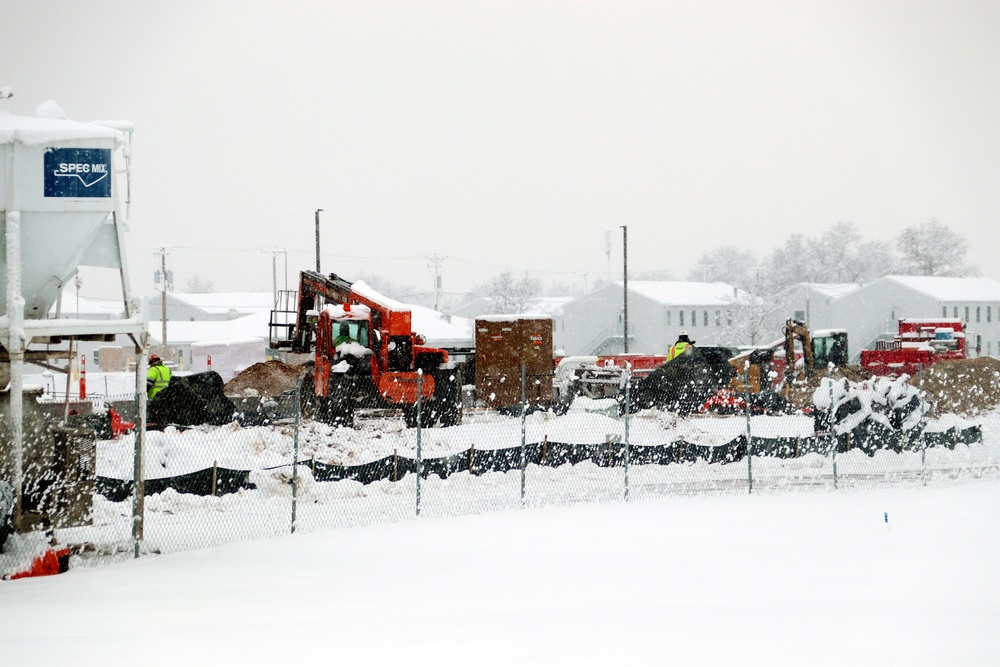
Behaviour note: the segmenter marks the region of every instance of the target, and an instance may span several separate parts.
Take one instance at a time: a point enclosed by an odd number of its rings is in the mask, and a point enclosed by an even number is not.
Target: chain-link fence
[[[732,401],[723,413],[678,412],[655,407],[628,412],[629,401],[577,399],[563,409],[543,409],[523,403],[501,411],[466,405],[460,423],[446,428],[410,427],[401,411],[382,409],[358,410],[350,427],[332,425],[302,415],[300,389],[271,399],[235,399],[236,417],[216,426],[163,426],[140,434],[133,428],[139,403],[134,396],[96,398],[89,415],[68,415],[55,435],[50,459],[27,460],[24,511],[40,515],[34,529],[5,535],[0,571],[4,576],[24,571],[54,544],[76,566],[304,531],[570,503],[638,500],[672,495],[771,493],[789,491],[942,485],[998,475],[1000,468],[1000,417],[991,413],[976,418],[934,413],[914,385],[886,379],[859,383],[826,379],[815,392],[813,412],[777,413],[757,409],[753,400]]]

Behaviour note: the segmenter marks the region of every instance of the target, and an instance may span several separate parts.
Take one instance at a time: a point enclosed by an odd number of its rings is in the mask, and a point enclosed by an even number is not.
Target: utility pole
[[[621,228],[623,231],[623,286],[624,318],[624,343],[623,350],[625,354],[629,354],[629,341],[628,298],[628,280],[627,257],[627,226],[622,224]]]
[[[167,351],[167,303],[166,299],[169,281],[166,266],[166,251],[165,247],[161,247],[158,252],[161,259],[160,279],[161,283],[161,322],[162,326],[161,349],[161,353],[164,359],[168,358]]]
[[[448,258],[435,255],[426,258],[431,263],[434,273],[434,285],[435,295],[434,310],[439,311],[442,284],[440,268],[442,263]]]
[[[321,274],[320,261],[320,214],[324,209],[316,209],[315,214],[315,243],[316,265],[316,272]]]

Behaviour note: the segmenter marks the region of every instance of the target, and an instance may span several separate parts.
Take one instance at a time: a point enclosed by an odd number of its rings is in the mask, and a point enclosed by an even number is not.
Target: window
[[[942,309],[942,317],[947,317],[947,306],[943,306]]]
[[[965,316],[964,319],[966,323],[970,322],[970,308],[969,306],[965,306],[964,312]]]
[[[727,326],[732,326],[732,311],[727,309],[726,314],[726,318]]]
[[[667,310],[666,317],[666,322],[667,326],[671,326],[672,315],[672,311],[668,310]]]
[[[680,309],[679,314],[679,326],[683,327],[685,323],[684,315],[684,311]]]
[[[715,326],[720,328],[721,324],[721,311],[716,309],[715,314]]]
[[[706,310],[704,311],[703,312],[703,324],[706,328],[709,324],[709,315],[707,310]]]
[[[987,306],[986,315],[986,322],[990,324],[992,317],[992,308],[991,306]]]
[[[697,326],[697,315],[695,310],[691,310],[691,326],[693,327]]]
[[[976,321],[978,324],[981,320],[981,307],[977,305],[976,310]]]
[[[953,316],[954,318],[958,318],[959,317],[958,310],[958,306],[954,306],[953,311]]]

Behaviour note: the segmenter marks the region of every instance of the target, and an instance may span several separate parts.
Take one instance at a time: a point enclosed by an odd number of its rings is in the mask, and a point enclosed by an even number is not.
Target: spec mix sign
[[[95,148],[47,148],[44,155],[44,197],[83,198],[107,198],[111,196],[111,150]]]

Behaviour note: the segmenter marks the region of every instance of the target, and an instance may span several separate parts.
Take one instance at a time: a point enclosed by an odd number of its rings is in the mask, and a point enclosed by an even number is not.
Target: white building
[[[979,355],[1000,357],[1000,282],[987,278],[886,276],[830,300],[830,321],[814,321],[813,328],[831,327],[847,329],[851,360],[858,360],[861,349],[871,349],[878,338],[890,338],[898,330],[898,320],[902,318],[961,318],[965,321],[969,356],[977,356],[976,346],[980,342]]]
[[[860,288],[861,284],[853,283],[835,283],[831,284],[817,283],[799,283],[793,290],[785,313],[786,319],[790,317],[806,323],[810,329],[817,329],[840,328],[833,320],[833,309],[832,305],[835,301]]]
[[[666,354],[681,330],[686,330],[692,339],[704,345],[721,344],[730,324],[729,312],[735,304],[745,302],[750,296],[731,285],[719,282],[710,283],[671,281],[628,281],[629,352],[649,354]],[[612,282],[563,306],[563,316],[555,333],[566,355],[613,354],[624,350],[624,291],[622,282]]]
[[[269,312],[274,306],[274,298],[272,293],[186,293],[168,292],[166,296],[167,310],[166,317],[167,321],[215,321],[235,319],[248,315],[263,312]],[[149,299],[148,309],[149,317],[158,320],[162,318],[162,293],[158,293]]]

